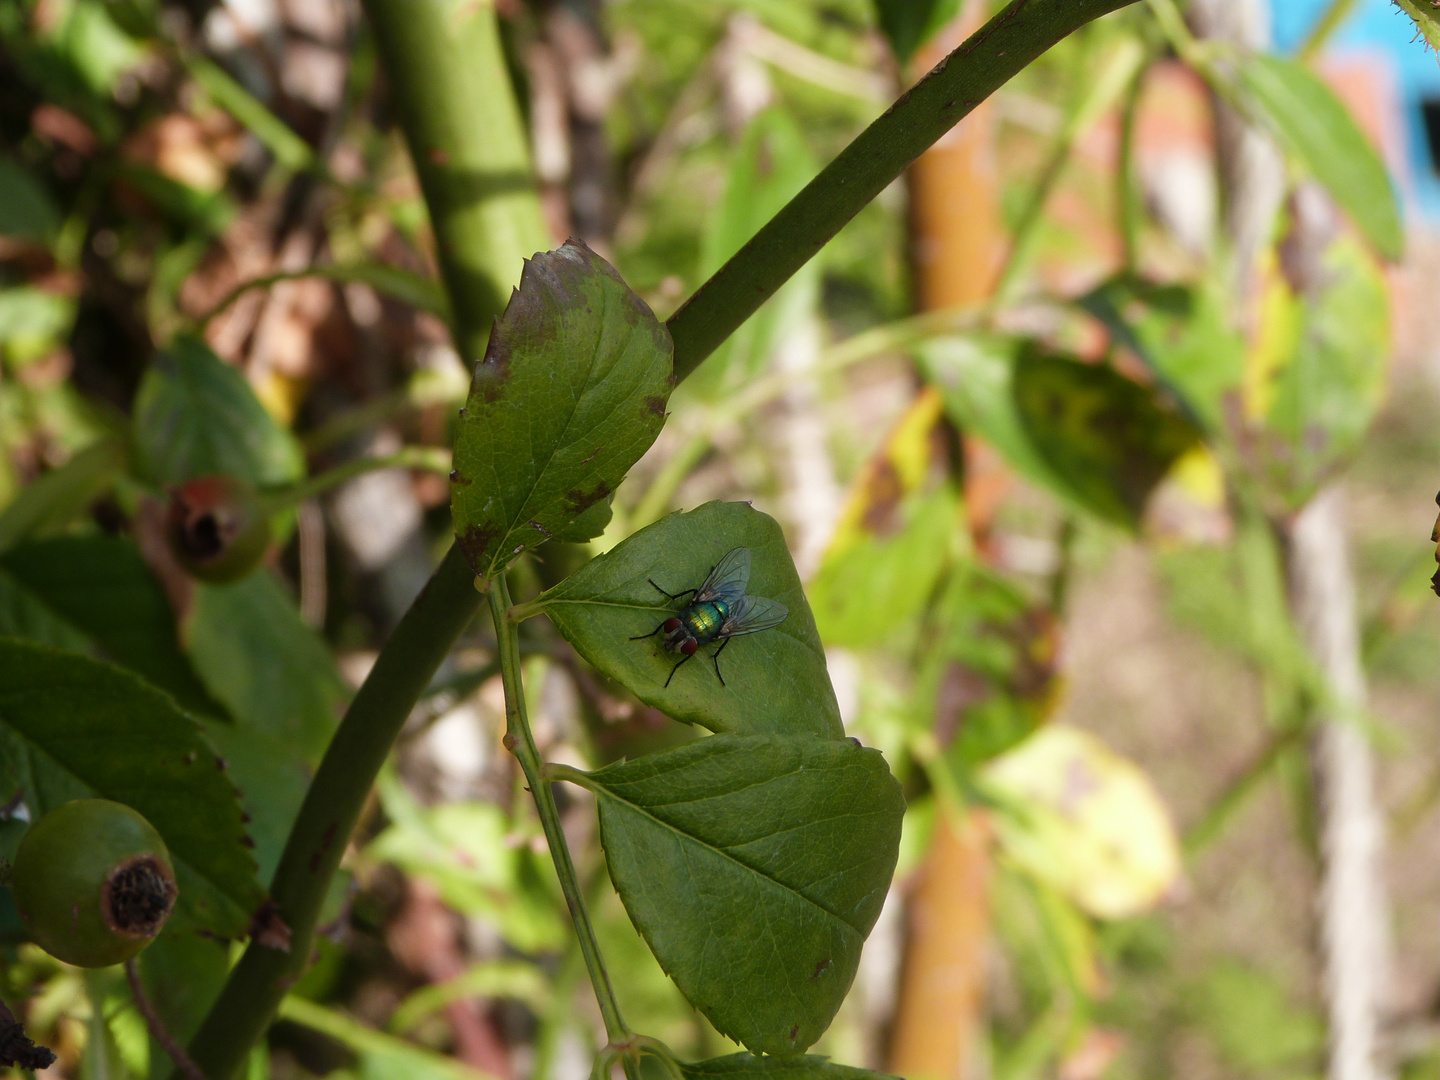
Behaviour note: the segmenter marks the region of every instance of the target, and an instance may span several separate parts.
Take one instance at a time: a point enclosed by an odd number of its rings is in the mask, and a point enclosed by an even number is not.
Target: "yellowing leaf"
[[[1247,354],[1242,392],[1244,414],[1248,421],[1262,421],[1274,403],[1276,377],[1293,358],[1301,337],[1303,310],[1289,284],[1281,273],[1274,249],[1269,249],[1262,258],[1259,272],[1261,287],[1258,303],[1258,324],[1254,342]]]
[[[1179,846],[1169,815],[1147,776],[1131,762],[1113,753],[1093,735],[1063,724],[1051,724],[984,768],[984,789],[998,804],[996,832],[1007,854],[1031,874],[1056,888],[1089,914],[1105,919],[1136,915],[1153,906],[1176,881],[1181,873]]]
[[[917,396],[891,432],[882,448],[866,465],[855,482],[837,525],[825,559],[829,561],[870,534],[888,531],[884,525],[893,518],[897,504],[922,486],[931,468],[934,458],[933,431],[942,414],[944,399],[937,386],[927,386]]]

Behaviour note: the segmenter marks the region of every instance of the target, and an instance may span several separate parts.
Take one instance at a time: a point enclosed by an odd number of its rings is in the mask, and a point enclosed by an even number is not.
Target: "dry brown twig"
[[[35,1071],[46,1069],[56,1061],[56,1055],[46,1047],[38,1045],[26,1036],[22,1025],[4,1004],[0,1001],[0,1065]]]
[[[124,967],[132,996],[150,1034],[172,1060],[187,1080],[206,1080],[205,1075],[189,1057],[179,1043],[170,1033],[143,989],[135,962],[132,958],[124,963]]]

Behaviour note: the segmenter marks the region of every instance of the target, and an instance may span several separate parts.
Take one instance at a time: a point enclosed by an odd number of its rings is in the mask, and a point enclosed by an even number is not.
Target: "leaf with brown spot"
[[[461,414],[454,455],[457,480],[452,486],[452,513],[459,543],[476,574],[489,578],[520,553],[553,537],[580,541],[598,535],[610,519],[608,498],[660,432],[671,388],[672,346],[668,332],[644,303],[603,259],[574,239],[561,248],[527,260],[520,284],[494,328],[484,360],[476,366],[469,398]]]

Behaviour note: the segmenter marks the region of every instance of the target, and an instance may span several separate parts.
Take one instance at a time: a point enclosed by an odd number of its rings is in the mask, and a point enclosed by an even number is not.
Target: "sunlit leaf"
[[[957,496],[946,476],[945,443],[938,426],[944,408],[941,394],[932,386],[921,392],[856,479],[821,565],[807,589],[821,636],[828,644],[861,647],[885,643],[903,647],[907,642],[899,632],[921,610],[958,546],[962,534]]]
[[[897,856],[904,805],[900,790],[880,753],[851,741],[798,736],[724,734],[571,778],[596,792],[602,840],[612,880],[633,920],[660,962],[686,996],[720,1031],[757,1053],[794,1054],[807,1048],[825,1031],[854,979],[861,948],[883,905]]]
[[[501,808],[490,802],[453,802],[422,809],[399,784],[382,777],[379,790],[391,824],[365,848],[366,859],[389,863],[432,884],[450,908],[495,927],[501,937],[520,952],[530,954],[559,949],[568,933],[560,918],[561,905],[547,858],[543,863],[529,844],[516,844],[513,824]]]
[[[562,533],[566,539],[583,539],[601,532],[609,515],[596,512],[660,432],[672,383],[672,347],[667,330],[606,262],[576,240],[526,262],[520,285],[494,328],[484,360],[478,365],[456,435],[451,510],[458,541],[475,573],[488,578],[522,552]],[[583,537],[572,527],[586,514]]]
[[[243,936],[263,899],[234,787],[196,725],[167,696],[122,669],[81,656],[14,640],[0,640],[0,783],[7,792],[22,794],[33,820],[62,802],[96,795],[129,805],[149,819],[165,840],[175,866],[179,895],[172,925],[204,930],[221,937]]]
[[[1168,813],[1147,776],[1134,764],[1114,754],[1092,735],[1064,724],[1049,724],[983,769],[983,788],[997,801],[996,830],[1008,854],[1036,877],[1054,886],[1091,915],[1112,919],[1135,915],[1153,906],[1178,879],[1182,869],[1178,842]]]
[[[1267,53],[1244,56],[1238,67],[1238,81],[1247,103],[1349,214],[1376,249],[1389,260],[1399,259],[1405,244],[1398,206],[1386,165],[1338,97],[1323,80],[1298,60]]]
[[[711,502],[688,513],[674,513],[628,538],[543,594],[535,603],[588,662],[670,717],[721,731],[811,732],[831,738],[843,734],[837,702],[827,672],[823,649],[779,523],[744,503]],[[750,549],[752,561],[747,594],[779,601],[789,609],[787,620],[774,628],[730,640],[719,660],[724,686],[709,660],[717,645],[707,645],[682,667],[674,670],[680,658],[662,649],[660,635],[631,641],[654,630],[684,604],[667,598],[660,590],[676,593],[699,587],[724,555],[739,547]]]
[[[1291,506],[1299,506],[1358,446],[1383,401],[1390,348],[1388,288],[1378,266],[1358,243],[1342,237],[1328,247],[1319,263],[1321,283],[1298,294],[1277,268],[1267,275],[1258,340],[1247,374],[1246,413],[1264,422],[1256,443],[1245,448],[1253,463]]]
[[[1116,344],[1131,350],[1151,369],[1158,381],[1176,397],[1209,432],[1222,431],[1226,420],[1226,401],[1238,399],[1245,368],[1246,341],[1240,331],[1228,321],[1216,283],[1206,281],[1194,289],[1176,285],[1159,285],[1131,275],[1118,275],[1097,287],[1079,300],[1081,306],[1101,321],[1111,333]]]

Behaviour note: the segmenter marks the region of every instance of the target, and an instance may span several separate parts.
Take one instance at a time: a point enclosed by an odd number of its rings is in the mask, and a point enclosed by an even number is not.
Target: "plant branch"
[[[1011,77],[1075,29],[1134,0],[1015,0],[947,57],[851,143],[684,304],[666,323],[675,341],[675,375],[682,380],[882,190],[900,176],[909,164]]]
[[[507,733],[503,742],[520,763],[533,798],[605,1024],[607,1037],[612,1044],[633,1036],[623,1020],[604,963],[560,820],[549,780],[529,726],[520,668],[520,657],[516,627],[508,615],[512,604],[504,573],[493,578],[489,591],[489,603],[497,639],[506,707]]]
[[[467,366],[483,357],[493,318],[502,311],[523,259],[552,246],[539,204],[526,136],[509,78],[493,4],[457,4],[450,0],[364,0],[363,6],[370,21],[434,229],[437,261],[451,302],[456,346]]]
[[[190,1045],[192,1059],[211,1080],[227,1080],[241,1066],[251,1045],[262,1035],[289,986],[309,964],[316,924],[332,875],[336,871],[374,780],[409,715],[451,647],[478,610],[481,598],[473,587],[473,574],[454,546],[399,623],[347,711],[308,790],[270,887],[275,916],[289,927],[292,941],[288,952],[252,940]]]
[[[206,1080],[205,1076],[185,1052],[183,1048],[171,1034],[144,991],[134,958],[124,962],[124,968],[132,997],[150,1035],[171,1059],[187,1080]]]
[[[330,469],[291,487],[265,493],[266,511],[275,513],[321,494],[350,479],[368,472],[394,468],[418,469],[445,474],[451,470],[451,452],[436,447],[408,446],[392,454],[357,458]]]

